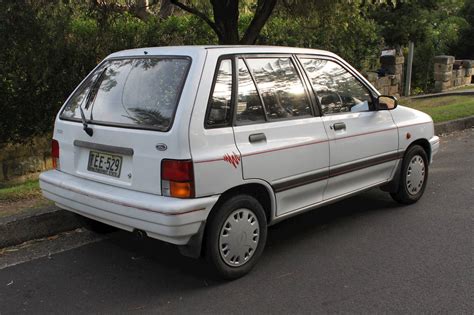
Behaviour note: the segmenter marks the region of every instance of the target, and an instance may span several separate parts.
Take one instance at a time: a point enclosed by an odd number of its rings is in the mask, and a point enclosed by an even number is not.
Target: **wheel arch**
[[[212,208],[208,216],[208,218],[218,209],[221,204],[231,197],[237,194],[246,194],[251,196],[258,200],[264,209],[267,222],[267,224],[270,224],[276,212],[276,199],[272,187],[266,182],[258,180],[250,180],[241,185],[233,187],[221,194],[218,200]],[[206,249],[204,244],[207,231],[207,226],[206,222],[203,222],[198,233],[191,238],[190,242],[186,245],[179,246],[180,253],[186,256],[196,258],[201,257]]]
[[[428,162],[430,161],[431,155],[431,146],[428,140],[424,138],[419,138],[409,144],[403,153],[403,157],[398,164],[393,176],[392,180],[388,183],[381,186],[381,190],[388,192],[396,192],[399,186],[401,173],[402,165],[407,153],[411,147],[417,145],[421,146],[427,155]]]
[[[404,157],[406,153],[412,146],[417,145],[421,146],[424,150],[426,152],[428,161],[431,161],[431,146],[428,140],[424,138],[420,138],[410,143],[410,145],[406,148],[405,152]]]
[[[271,187],[268,183],[255,180],[255,181],[251,180],[241,185],[233,187],[222,193],[220,197],[217,202],[212,209],[209,215],[211,215],[219,206],[222,203],[229,198],[238,194],[244,194],[249,195],[258,200],[264,209],[267,221],[267,224],[269,224],[274,216],[276,205],[276,201],[273,189]]]

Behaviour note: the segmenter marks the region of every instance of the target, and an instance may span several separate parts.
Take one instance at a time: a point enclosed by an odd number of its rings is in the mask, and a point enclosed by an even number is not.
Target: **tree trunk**
[[[239,12],[239,0],[230,0],[226,1],[218,0],[210,0],[213,7],[214,18],[214,22],[216,26],[220,31],[220,37],[218,33],[218,35],[220,44],[238,44],[239,42],[238,24]]]
[[[255,43],[262,29],[271,15],[278,0],[259,0],[257,4],[257,8],[254,16],[251,22],[244,35],[240,41],[240,44],[246,44],[251,45]]]
[[[239,0],[210,0],[213,8],[213,12],[214,22],[207,15],[196,8],[183,3],[178,0],[169,0],[173,5],[177,6],[186,11],[197,16],[206,22],[211,27],[218,37],[219,41],[219,44],[255,44],[256,41],[263,27],[272,13],[277,1],[278,0],[258,0],[255,14],[249,26],[245,32],[244,36],[240,39],[238,27],[239,15]]]
[[[165,19],[172,15],[173,13],[174,6],[172,4],[170,0],[161,0],[160,11],[160,18]]]
[[[133,13],[135,16],[142,20],[145,20],[149,18],[150,14],[149,10],[148,12],[149,0],[137,0],[135,6],[132,7]]]

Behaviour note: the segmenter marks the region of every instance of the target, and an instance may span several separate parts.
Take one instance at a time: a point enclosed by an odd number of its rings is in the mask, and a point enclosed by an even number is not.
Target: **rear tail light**
[[[190,198],[194,197],[194,179],[193,164],[191,160],[162,160],[161,171],[161,179],[162,195],[167,196],[181,198]]]
[[[54,168],[58,170],[60,169],[59,154],[60,154],[59,143],[57,140],[53,139],[51,143],[51,153],[53,169]]]

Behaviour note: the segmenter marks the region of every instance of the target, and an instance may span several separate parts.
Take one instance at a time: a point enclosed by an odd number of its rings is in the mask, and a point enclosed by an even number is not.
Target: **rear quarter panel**
[[[240,153],[235,144],[233,131],[232,127],[227,127],[211,129],[206,129],[204,125],[207,107],[217,63],[219,58],[222,53],[216,50],[208,50],[207,56],[194,106],[189,131],[190,145],[192,157],[194,163],[195,185],[196,197],[213,195],[222,193],[231,188],[239,185],[243,183],[242,174],[242,166]]]

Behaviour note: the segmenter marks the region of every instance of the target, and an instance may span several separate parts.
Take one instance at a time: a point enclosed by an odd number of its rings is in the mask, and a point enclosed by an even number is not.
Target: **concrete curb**
[[[63,232],[72,230],[81,226],[76,216],[71,212],[60,209],[54,205],[49,207],[35,210],[33,214],[25,215],[12,216],[0,219],[0,248],[20,244],[26,241],[54,235]]]
[[[466,129],[474,127],[474,116],[470,116],[468,117],[462,118],[450,121],[440,123],[436,123],[434,127],[435,131],[435,134],[438,135],[452,132],[454,131]]]
[[[422,95],[406,97],[409,99],[424,99],[441,97],[450,96],[461,96],[474,95],[474,90],[463,90],[465,91],[460,90],[462,91],[449,91],[431,94]]]
[[[33,214],[29,213],[5,218],[0,218],[0,248],[20,244],[26,241],[54,235],[63,232],[72,230],[82,226],[74,213],[63,210],[55,206],[51,206],[46,208],[35,210]],[[435,124],[435,134],[439,135],[442,134],[474,127],[474,116]]]

